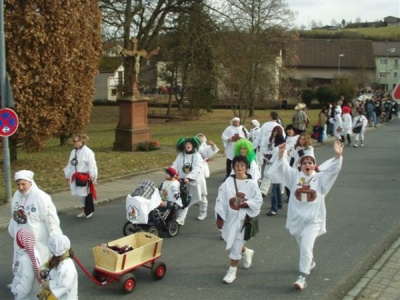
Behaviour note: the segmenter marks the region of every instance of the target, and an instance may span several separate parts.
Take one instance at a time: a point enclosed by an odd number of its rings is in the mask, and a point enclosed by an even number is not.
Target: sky
[[[347,22],[355,22],[358,17],[363,22],[371,22],[383,19],[388,16],[392,16],[400,18],[400,0],[285,0],[289,7],[293,12],[297,13],[294,25],[298,27],[304,25],[306,29],[310,29],[311,20],[317,21],[318,26],[320,21],[322,25],[330,25],[333,19],[340,24],[343,19]]]

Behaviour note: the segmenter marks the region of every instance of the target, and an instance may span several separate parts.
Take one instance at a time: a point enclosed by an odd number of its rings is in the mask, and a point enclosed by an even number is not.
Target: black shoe
[[[282,206],[278,206],[278,209],[282,209],[284,207]]]
[[[277,215],[277,212],[271,211],[270,211],[265,215],[269,216],[273,216]]]

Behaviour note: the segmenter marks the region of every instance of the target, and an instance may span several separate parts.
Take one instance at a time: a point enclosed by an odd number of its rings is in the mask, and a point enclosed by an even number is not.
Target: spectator
[[[325,128],[327,123],[327,111],[326,107],[323,107],[320,112],[318,116],[318,141],[319,143],[323,143],[323,139],[326,131],[325,132]]]
[[[356,115],[353,121],[352,128],[356,127],[359,124],[357,123],[361,123],[362,125],[361,131],[359,133],[355,133],[355,140],[354,147],[358,148],[358,142],[360,139],[361,145],[361,147],[364,147],[364,139],[365,129],[368,123],[368,121],[366,117],[363,114],[362,115],[360,110],[356,110]]]
[[[307,115],[305,111],[306,105],[302,103],[298,103],[295,107],[296,112],[295,113],[292,118],[292,120],[296,133],[299,134],[306,131],[309,123],[309,120]]]

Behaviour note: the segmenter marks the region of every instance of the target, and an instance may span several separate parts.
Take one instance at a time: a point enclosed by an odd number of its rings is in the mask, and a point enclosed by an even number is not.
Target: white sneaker
[[[249,269],[252,263],[252,259],[254,254],[254,250],[247,248],[243,254],[244,262],[243,267],[247,269],[248,267]]]
[[[79,218],[86,217],[86,215],[83,211],[82,213],[78,214],[79,215],[75,216]]]
[[[184,221],[178,218],[177,220],[176,218],[176,222],[181,226],[184,226]]]
[[[296,281],[293,285],[295,289],[300,290],[302,290],[307,287],[306,277],[302,275],[299,275],[298,279]]]
[[[228,271],[224,278],[223,277],[223,282],[228,284],[233,282],[236,278],[236,275],[237,267],[229,267]]]
[[[93,216],[93,212],[91,213],[85,217],[87,218],[85,219],[88,219],[92,217]]]
[[[207,217],[207,213],[205,212],[200,212],[200,213],[197,219],[201,221],[205,219]]]

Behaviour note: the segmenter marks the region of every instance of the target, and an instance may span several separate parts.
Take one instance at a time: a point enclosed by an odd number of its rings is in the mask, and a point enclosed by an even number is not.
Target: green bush
[[[152,151],[160,149],[160,146],[158,141],[144,141],[146,142],[142,142],[138,143],[137,148],[138,151]]]

